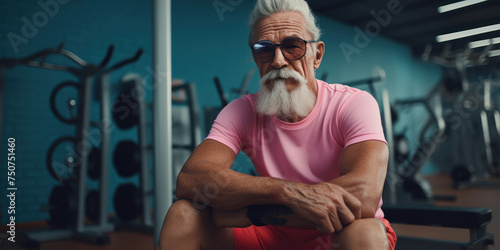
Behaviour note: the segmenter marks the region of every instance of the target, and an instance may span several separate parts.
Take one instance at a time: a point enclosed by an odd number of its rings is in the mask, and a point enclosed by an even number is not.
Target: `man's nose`
[[[272,66],[275,68],[282,68],[288,65],[288,61],[284,56],[281,50],[281,47],[277,46],[275,48],[275,55],[272,61]]]

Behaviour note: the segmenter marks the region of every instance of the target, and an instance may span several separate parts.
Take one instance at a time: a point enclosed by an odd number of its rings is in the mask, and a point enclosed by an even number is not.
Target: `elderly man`
[[[258,0],[250,18],[251,33],[249,43],[261,77],[261,89],[255,94],[250,94],[232,102],[220,112],[208,136],[195,150],[183,167],[178,177],[176,194],[179,199],[167,212],[157,249],[376,249],[394,249],[396,237],[381,209],[381,199],[388,158],[388,148],[384,138],[377,101],[367,92],[337,84],[331,85],[315,79],[315,71],[320,65],[325,49],[324,43],[318,40],[320,32],[307,3],[302,0]],[[230,170],[236,156],[242,150],[251,160],[257,172],[257,178]]]

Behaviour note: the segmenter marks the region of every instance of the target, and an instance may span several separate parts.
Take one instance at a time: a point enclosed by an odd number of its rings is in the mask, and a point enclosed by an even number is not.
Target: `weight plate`
[[[130,177],[134,175],[140,171],[141,167],[141,159],[139,146],[135,142],[131,140],[125,140],[119,142],[115,148],[113,156],[113,162],[115,169],[120,176],[125,178]]]
[[[85,214],[87,218],[88,219],[93,222],[97,222],[99,221],[100,213],[100,195],[98,191],[97,190],[93,190],[88,193],[86,197],[86,201]]]
[[[127,129],[131,128],[137,124],[139,119],[139,104],[135,97],[131,94],[131,90],[123,91],[115,100],[113,104],[112,115],[114,121],[117,126],[121,129]]]
[[[51,144],[47,153],[46,160],[46,165],[51,176],[61,183],[65,183],[70,181],[72,179],[77,175],[77,170],[80,160],[80,158],[77,153],[76,150],[77,139],[75,137],[65,136],[58,139]]]
[[[116,189],[113,200],[114,204],[114,208],[117,215],[121,220],[127,222],[135,219],[141,215],[143,211],[143,206],[141,190],[132,183],[125,183],[127,184],[122,184]]]
[[[50,108],[56,118],[65,123],[72,124],[76,123],[78,119],[77,112],[78,97],[80,88],[80,86],[78,83],[70,81],[65,81],[56,86],[51,93],[50,98]],[[74,90],[70,90],[71,87]],[[62,107],[64,107],[64,112]]]
[[[49,199],[49,204],[50,208],[49,212],[50,218],[50,224],[54,227],[60,228],[64,228],[76,224],[77,208],[77,195],[74,188],[68,185],[62,186],[55,186],[52,190]]]
[[[96,180],[100,177],[101,171],[101,161],[102,157],[100,148],[93,147],[88,157],[88,164],[87,173],[90,178],[94,180]]]

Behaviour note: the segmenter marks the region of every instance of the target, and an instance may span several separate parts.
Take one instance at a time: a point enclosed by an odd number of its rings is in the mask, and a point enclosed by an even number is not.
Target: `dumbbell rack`
[[[23,235],[22,243],[27,246],[34,247],[39,247],[41,242],[65,239],[75,239],[97,244],[108,244],[109,238],[102,233],[114,231],[114,226],[108,222],[107,216],[108,204],[108,193],[109,169],[108,165],[109,159],[109,131],[106,131],[107,121],[110,121],[109,102],[109,83],[107,79],[110,72],[119,68],[138,59],[142,53],[142,49],[139,50],[134,57],[123,61],[113,66],[106,70],[104,68],[111,58],[114,48],[113,46],[109,46],[106,55],[99,65],[95,65],[89,64],[71,52],[63,49],[64,44],[61,44],[57,49],[46,49],[22,59],[10,59],[4,58],[0,60],[0,67],[2,71],[6,68],[11,68],[19,65],[23,65],[53,70],[57,70],[71,73],[77,77],[82,87],[79,92],[78,97],[81,103],[78,107],[78,112],[77,114],[80,119],[76,125],[77,143],[84,145],[89,145],[89,130],[91,126],[90,115],[90,111],[92,84],[93,77],[99,73],[101,77],[101,118],[100,129],[102,133],[101,150],[102,148],[101,171],[99,185],[100,196],[99,209],[99,225],[85,225],[85,200],[87,179],[88,157],[84,151],[84,147],[76,147],[77,153],[80,157],[80,163],[79,174],[76,180],[77,188],[77,213],[76,224],[70,229],[56,229],[28,232]],[[61,65],[46,63],[47,56],[52,54],[63,55],[79,65],[79,69]]]
[[[147,126],[146,107],[147,105],[144,98],[138,98],[137,102],[138,114],[137,126],[138,136],[138,145],[140,157],[140,166],[141,166],[139,174],[140,189],[142,208],[142,220],[139,224],[135,221],[131,222],[119,221],[115,221],[116,230],[121,230],[132,231],[141,233],[152,234],[154,229],[151,213],[151,204],[152,194],[150,183],[150,178],[151,176],[149,168],[148,156],[151,148],[149,145],[147,138]],[[123,84],[131,82],[134,90],[141,93],[135,93],[139,96],[145,96],[142,92],[144,88],[143,80],[139,75],[133,74],[127,74],[121,79],[121,83]]]

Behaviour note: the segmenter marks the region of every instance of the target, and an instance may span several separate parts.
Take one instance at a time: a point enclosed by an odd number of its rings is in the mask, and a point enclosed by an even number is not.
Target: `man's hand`
[[[351,223],[356,219],[361,218],[361,202],[354,196],[339,186],[331,183],[322,182],[317,184],[312,185],[297,183],[291,183],[285,187],[286,193],[290,200],[285,205],[294,211],[296,215],[311,222],[316,228],[320,232],[324,234],[329,234],[342,230],[343,226]]]

